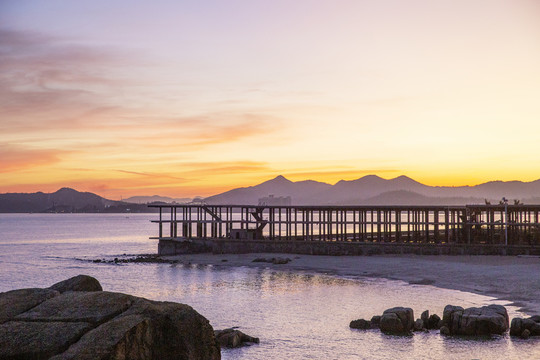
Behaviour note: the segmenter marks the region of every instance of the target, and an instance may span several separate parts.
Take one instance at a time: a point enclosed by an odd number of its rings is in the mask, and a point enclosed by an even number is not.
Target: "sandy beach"
[[[228,267],[246,266],[251,267],[271,267],[277,270],[294,271],[304,271],[346,276],[380,278],[400,280],[414,284],[432,285],[438,287],[459,290],[489,296],[508,301],[530,315],[540,314],[540,257],[483,256],[427,256],[405,255],[367,256],[319,256],[311,255],[254,253],[252,254],[194,254],[164,257],[169,260],[176,260],[182,263],[187,263]],[[256,262],[251,261],[261,257],[265,258],[280,257],[293,259],[287,264],[276,264]]]

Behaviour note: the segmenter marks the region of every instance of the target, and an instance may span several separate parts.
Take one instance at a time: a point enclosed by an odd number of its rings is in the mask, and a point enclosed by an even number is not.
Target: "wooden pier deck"
[[[237,205],[148,205],[159,209],[159,219],[151,221],[158,224],[158,236],[151,239],[159,239],[160,253],[176,253],[176,243],[187,241],[210,245],[217,252],[241,252],[263,248],[267,251],[305,247],[301,252],[333,252],[328,247],[347,247],[346,253],[355,252],[353,244],[360,249],[428,249],[459,249],[463,253],[471,252],[462,249],[484,249],[483,252],[492,250],[496,253],[540,253],[540,205],[481,205],[453,206],[259,206]]]

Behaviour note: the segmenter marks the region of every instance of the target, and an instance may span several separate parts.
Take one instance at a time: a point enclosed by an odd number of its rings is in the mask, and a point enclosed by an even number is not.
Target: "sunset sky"
[[[540,176],[540,0],[384,0],[206,1],[0,0],[0,192],[51,192],[65,186],[115,199],[134,195],[207,196],[237,187],[257,184],[281,174],[294,181],[309,179],[333,183],[341,179],[352,180],[371,173],[389,179],[403,174],[429,185],[472,185],[491,180],[539,180]]]

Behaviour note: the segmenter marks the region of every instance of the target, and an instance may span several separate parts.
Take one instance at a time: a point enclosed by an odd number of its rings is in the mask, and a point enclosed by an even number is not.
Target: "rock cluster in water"
[[[159,302],[120,293],[104,292],[97,280],[88,276],[80,275],[44,289],[39,288],[15,290],[0,294],[0,359],[7,359],[211,359],[220,359],[220,348],[211,326],[207,320],[188,305],[169,302]]]
[[[448,305],[444,308],[442,320],[437,314],[430,315],[427,310],[422,313],[420,318],[415,320],[412,308],[396,307],[385,310],[381,316],[374,316],[369,320],[360,319],[351,321],[350,327],[356,329],[379,329],[386,334],[401,335],[408,335],[415,331],[428,331],[432,329],[439,329],[442,335],[485,336],[504,334],[510,328],[510,335],[525,338],[532,336],[540,336],[540,316],[535,316],[526,319],[514,318],[510,327],[508,314],[506,308],[500,305],[492,305],[481,307],[473,307],[465,309],[459,306]]]
[[[229,328],[222,330],[215,330],[214,333],[221,347],[236,348],[245,345],[250,345],[250,343],[259,343],[259,338],[249,336],[240,331],[233,328]]]
[[[251,262],[262,262],[276,264],[286,264],[293,260],[289,259],[291,258],[271,257],[273,258],[264,258],[260,257],[262,258],[256,258]]]
[[[158,255],[148,254],[150,255],[139,255],[135,257],[120,258],[116,257],[113,259],[96,259],[90,260],[94,263],[106,263],[110,264],[133,263],[173,263],[175,262],[163,259]]]
[[[518,336],[525,339],[529,338],[529,336],[540,336],[540,315],[536,315],[529,318],[524,319],[520,318],[514,318],[511,323],[510,330],[510,336]]]

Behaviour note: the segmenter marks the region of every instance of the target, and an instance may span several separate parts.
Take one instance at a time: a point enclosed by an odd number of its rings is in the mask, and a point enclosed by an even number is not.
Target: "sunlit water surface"
[[[125,215],[120,214],[0,214],[0,291],[29,287],[45,287],[74,275],[87,274],[98,278],[105,290],[123,292],[152,299],[187,303],[205,316],[216,329],[235,326],[250,335],[260,337],[261,344],[238,349],[222,350],[223,359],[536,359],[540,358],[540,341],[536,339],[525,341],[504,336],[481,340],[442,337],[437,332],[419,333],[409,337],[388,336],[374,330],[366,331],[351,330],[348,325],[352,319],[371,317],[392,306],[408,306],[413,308],[417,318],[426,309],[441,315],[444,305],[477,306],[498,303],[491,298],[463,292],[381,279],[347,278],[318,274],[279,271],[279,266],[264,268],[232,268],[216,266],[169,264],[118,264],[93,263],[84,260],[128,255],[156,253],[157,243],[147,238],[155,234],[157,227],[148,221],[156,215],[148,214]],[[511,317],[521,314],[514,307],[507,307]]]

